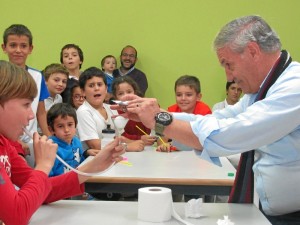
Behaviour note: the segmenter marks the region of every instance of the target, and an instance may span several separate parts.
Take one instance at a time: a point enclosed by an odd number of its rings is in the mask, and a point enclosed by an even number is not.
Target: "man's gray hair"
[[[224,26],[220,31],[215,39],[214,44],[214,50],[216,51],[228,45],[232,51],[239,52],[243,52],[244,49],[249,42],[256,42],[263,52],[272,53],[281,50],[281,43],[279,38],[275,31],[268,25],[266,21],[259,16],[251,16],[247,16],[235,19]]]

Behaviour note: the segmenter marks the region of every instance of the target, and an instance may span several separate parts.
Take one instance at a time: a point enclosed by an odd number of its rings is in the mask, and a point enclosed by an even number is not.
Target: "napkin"
[[[185,216],[187,217],[194,218],[198,218],[202,216],[205,216],[201,213],[202,203],[203,203],[202,198],[197,198],[199,199],[192,199],[187,202],[185,206]]]
[[[229,216],[224,216],[224,220],[218,219],[217,224],[220,225],[234,225],[234,223],[230,221],[231,220],[227,217]]]

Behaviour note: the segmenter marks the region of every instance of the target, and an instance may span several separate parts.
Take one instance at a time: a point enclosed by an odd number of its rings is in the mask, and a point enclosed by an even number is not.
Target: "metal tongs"
[[[128,101],[112,100],[114,102],[120,106],[127,106],[128,105]]]
[[[128,101],[113,100],[111,100],[120,106],[122,111],[125,113],[127,111]]]

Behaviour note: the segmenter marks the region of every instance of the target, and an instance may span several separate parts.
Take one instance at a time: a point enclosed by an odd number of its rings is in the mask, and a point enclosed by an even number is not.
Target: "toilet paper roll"
[[[173,207],[171,190],[169,188],[159,187],[147,187],[143,188],[138,189],[138,219],[149,222],[162,222],[170,220],[172,215]]]

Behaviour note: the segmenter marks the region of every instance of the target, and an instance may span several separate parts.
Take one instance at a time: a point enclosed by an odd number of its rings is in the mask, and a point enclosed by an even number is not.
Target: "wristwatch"
[[[155,119],[155,134],[160,136],[162,137],[163,135],[164,137],[163,132],[166,126],[170,125],[173,120],[173,116],[170,113],[166,112],[160,112],[156,114]]]

